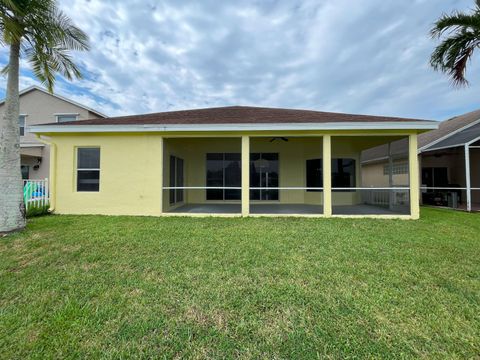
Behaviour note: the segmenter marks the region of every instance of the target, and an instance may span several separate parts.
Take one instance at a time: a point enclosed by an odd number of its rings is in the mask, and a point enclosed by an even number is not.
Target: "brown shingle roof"
[[[167,125],[180,124],[238,124],[261,123],[321,123],[344,122],[393,122],[420,121],[416,119],[410,119],[391,117],[347,114],[306,110],[237,106],[212,108],[188,110],[165,112],[137,115],[85,120],[60,123],[55,125],[137,125],[165,124]]]

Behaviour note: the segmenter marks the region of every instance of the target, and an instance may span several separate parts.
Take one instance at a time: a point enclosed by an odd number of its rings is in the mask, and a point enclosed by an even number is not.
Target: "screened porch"
[[[325,136],[283,136],[199,138],[179,137],[165,138],[163,142],[163,190],[162,213],[167,214],[217,214],[222,214],[230,216],[253,215],[344,216],[369,215],[410,215],[410,197],[409,184],[371,182],[363,180],[360,156],[363,149],[398,140],[398,136],[390,138],[383,136],[328,136],[325,142]],[[329,207],[324,202],[325,196],[329,197]],[[325,194],[325,181],[330,190]],[[324,166],[327,157],[331,160]]]

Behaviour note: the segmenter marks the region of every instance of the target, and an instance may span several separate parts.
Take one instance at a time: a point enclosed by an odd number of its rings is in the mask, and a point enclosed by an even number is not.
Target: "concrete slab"
[[[298,204],[250,204],[250,214],[300,214],[319,215],[323,214],[323,205]],[[338,215],[386,215],[409,214],[409,207],[403,207],[392,210],[383,207],[368,205],[347,205],[343,206],[333,206],[333,214]],[[241,204],[206,204],[186,204],[169,212],[174,213],[185,213],[208,214],[241,214]]]

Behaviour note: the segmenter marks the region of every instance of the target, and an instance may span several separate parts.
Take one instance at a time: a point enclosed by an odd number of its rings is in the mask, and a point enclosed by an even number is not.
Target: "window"
[[[207,171],[206,178],[206,183],[207,187],[241,187],[241,157],[240,153],[207,153],[206,166]],[[241,189],[207,189],[206,196],[206,200],[241,200]]]
[[[58,114],[60,115],[56,115],[57,122],[59,123],[72,121],[76,121],[78,117],[78,114]]]
[[[339,159],[332,159],[332,187],[345,188],[354,187],[356,186],[355,182],[355,159],[341,158]]]
[[[408,163],[394,163],[392,169],[392,173],[393,175],[408,174],[409,167]],[[389,170],[390,166],[388,164],[384,166],[384,175],[389,175]]]
[[[278,153],[252,153],[250,156],[250,187],[261,188],[261,189],[250,190],[250,200],[279,200],[279,193],[278,189],[268,189],[274,187],[275,188],[279,186],[279,168]]]
[[[311,160],[307,160],[306,167],[307,174],[306,175],[306,188],[321,188],[323,185],[322,159],[313,159]],[[308,192],[317,192],[322,190],[311,189],[307,189]]]
[[[170,180],[170,187],[184,187],[184,160],[175,156],[170,156],[170,172],[169,176]],[[174,204],[179,202],[183,202],[184,198],[184,189],[170,189],[169,194],[170,204]]]
[[[335,159],[332,159],[332,188],[350,188],[356,186],[355,167],[356,163],[354,159],[342,158]],[[312,159],[306,161],[306,169],[307,173],[306,176],[307,188],[323,187],[323,164],[322,159]],[[319,190],[311,190],[307,189],[307,191],[321,191]]]
[[[25,165],[21,165],[21,169],[22,179],[25,180],[29,179],[29,166]]]
[[[448,172],[448,167],[426,167],[422,169],[422,185],[429,187],[449,187]],[[430,191],[435,191],[434,189]]]
[[[20,115],[18,120],[20,131],[20,136],[24,136],[25,134],[25,133],[26,115]]]
[[[77,192],[99,192],[100,163],[100,148],[77,148]]]

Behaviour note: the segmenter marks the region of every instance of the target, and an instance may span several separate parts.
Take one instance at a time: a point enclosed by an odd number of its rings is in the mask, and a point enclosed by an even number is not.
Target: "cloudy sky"
[[[69,83],[60,78],[55,91],[110,115],[141,113],[214,106],[243,105],[297,108],[342,112],[400,116],[442,120],[480,107],[480,58],[473,58],[467,77],[471,83],[469,88],[454,89],[445,75],[433,71],[428,64],[429,56],[436,42],[427,35],[432,23],[444,12],[467,10],[473,6],[473,0],[312,0],[202,1],[108,0],[62,0],[59,5],[91,37],[91,52],[74,54],[84,73],[85,79]],[[22,62],[21,88],[36,83],[26,63]],[[0,60],[5,64],[7,53],[4,48],[0,53]],[[4,96],[5,79],[1,78],[0,96]]]

